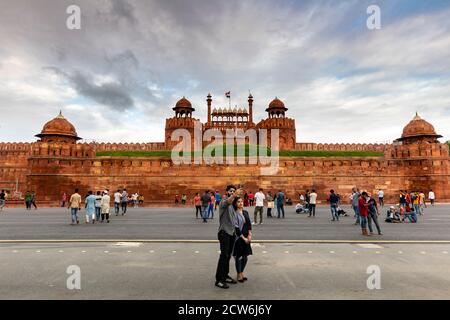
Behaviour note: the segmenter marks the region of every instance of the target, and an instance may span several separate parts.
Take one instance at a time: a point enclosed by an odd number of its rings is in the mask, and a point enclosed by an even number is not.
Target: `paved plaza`
[[[0,213],[0,240],[70,240],[74,239],[115,240],[217,240],[218,210],[213,220],[203,223],[201,219],[196,219],[194,209],[186,207],[184,208],[129,208],[126,216],[118,216],[112,215],[110,223],[84,224],[84,210],[79,213],[80,225],[70,226],[70,211],[65,208],[42,209],[27,211],[23,209],[15,208],[7,209]],[[317,209],[316,218],[309,218],[304,214],[296,214],[293,207],[286,207],[286,219],[269,218],[264,217],[263,224],[254,227],[254,240],[362,240],[367,238],[360,235],[360,228],[354,225],[353,214],[348,206],[343,206],[350,216],[341,218],[340,222],[331,222],[331,215],[328,206],[322,206]],[[391,224],[384,222],[386,207],[379,218],[384,236],[372,236],[371,240],[450,240],[450,205],[439,205],[426,209],[424,216],[419,216],[419,221],[416,225],[411,223]],[[247,208],[252,220],[253,218],[253,208]]]
[[[217,217],[205,224],[198,220],[191,208],[130,208],[126,216],[113,216],[110,223],[70,226],[69,210],[53,208],[28,211],[8,208],[0,214],[0,299],[184,299],[201,301],[207,299],[268,299],[450,299],[450,205],[439,205],[427,210],[417,224],[393,224],[381,223],[385,236],[360,237],[360,228],[353,225],[353,215],[331,223],[328,207],[319,207],[316,219],[295,214],[292,207],[287,207],[285,219],[265,219],[263,224],[254,227],[253,253],[245,273],[249,279],[246,283],[233,285],[227,291],[214,287],[214,276],[219,254],[216,239],[218,222]],[[78,266],[81,273],[81,290],[68,290],[66,282],[70,275],[66,271],[69,266]],[[368,268],[379,267],[381,289],[368,289]],[[233,258],[230,263],[230,275],[235,276]]]

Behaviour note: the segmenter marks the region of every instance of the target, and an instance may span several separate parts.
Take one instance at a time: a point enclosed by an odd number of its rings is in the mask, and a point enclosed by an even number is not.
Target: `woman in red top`
[[[359,211],[361,220],[361,223],[362,235],[369,236],[370,234],[368,233],[367,226],[368,209],[369,205],[367,202],[367,196],[368,196],[367,192],[362,192],[362,193],[358,200]]]

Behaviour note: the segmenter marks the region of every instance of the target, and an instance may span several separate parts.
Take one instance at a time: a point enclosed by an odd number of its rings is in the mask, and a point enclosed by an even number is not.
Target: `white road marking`
[[[174,250],[173,249],[172,253],[176,253],[178,251]]]
[[[380,251],[377,251],[374,253],[379,254],[380,254]]]
[[[403,252],[402,251],[398,251],[399,254],[403,254]]]
[[[84,250],[80,252],[85,253],[87,252]]]
[[[42,251],[38,250],[37,249],[36,253],[40,253]]]
[[[153,250],[148,251],[151,253],[152,253],[156,252]]]
[[[60,253],[61,253],[65,252],[62,250],[57,251]]]
[[[357,254],[357,251],[353,251],[353,254]]]
[[[361,244],[356,244],[359,246],[363,248],[370,249],[380,249],[384,248],[382,246],[371,243],[363,243]]]
[[[312,251],[308,251],[308,254],[312,254],[314,252]]]
[[[109,251],[104,251],[104,253],[109,253]]]
[[[118,246],[133,247],[139,247],[143,244],[140,242],[118,242],[114,245]]]
[[[285,251],[284,253],[289,254],[289,251]]]
[[[419,252],[422,254],[426,254],[426,252],[424,251]]]
[[[266,254],[268,252],[266,251],[262,251],[263,254]]]
[[[200,253],[198,252],[200,251],[195,251],[196,254]]]
[[[18,253],[18,251],[16,250],[11,251],[14,253]]]
[[[132,253],[132,251],[128,250],[127,253]]]
[[[336,252],[334,251],[329,251],[330,254],[334,254]]]
[[[445,254],[448,254],[448,251],[444,251],[441,253]]]

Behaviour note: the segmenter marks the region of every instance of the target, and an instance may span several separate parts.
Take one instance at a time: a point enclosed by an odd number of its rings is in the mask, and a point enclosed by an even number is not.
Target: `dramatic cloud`
[[[2,3],[0,13],[0,113],[1,141],[32,141],[45,122],[62,110],[76,127],[79,135],[88,140],[109,141],[163,141],[165,119],[172,116],[172,107],[181,96],[188,97],[196,109],[194,116],[206,121],[206,95],[211,91],[214,106],[222,107],[229,104],[222,93],[232,90],[232,105],[245,106],[249,89],[255,98],[255,122],[266,116],[264,109],[275,96],[280,97],[289,109],[287,115],[296,119],[298,142],[382,142],[395,140],[417,110],[446,140],[450,138],[450,58],[450,5],[447,1],[415,2],[405,0],[387,1],[298,1],[240,0],[221,1],[183,0],[117,0],[77,1],[82,13],[81,31],[66,29],[67,8],[73,1],[42,0],[34,2],[20,0]],[[377,3],[381,9],[382,29],[371,31],[366,28],[367,6]]]

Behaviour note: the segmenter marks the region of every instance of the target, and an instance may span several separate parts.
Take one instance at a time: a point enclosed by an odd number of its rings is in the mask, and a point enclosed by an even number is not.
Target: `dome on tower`
[[[81,139],[77,134],[75,127],[63,116],[60,110],[60,114],[56,117],[45,124],[40,134],[37,134],[36,137],[43,138],[50,136],[56,136],[72,138],[76,140],[80,140]]]
[[[433,138],[437,139],[443,136],[437,134],[432,124],[431,124],[420,117],[416,111],[415,117],[404,127],[403,132],[401,138],[397,139],[397,141],[401,141],[412,138],[419,138],[424,137]]]
[[[190,101],[184,97],[182,98],[176,103],[175,108],[192,108],[192,105]]]

